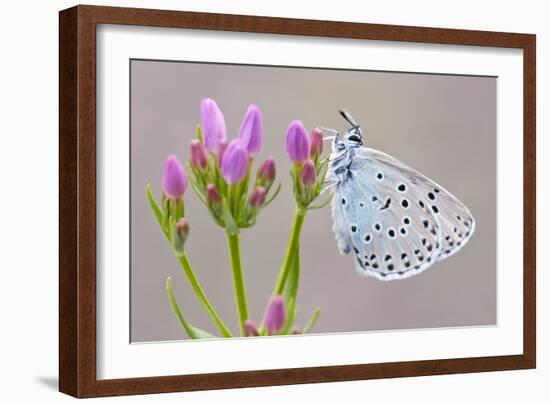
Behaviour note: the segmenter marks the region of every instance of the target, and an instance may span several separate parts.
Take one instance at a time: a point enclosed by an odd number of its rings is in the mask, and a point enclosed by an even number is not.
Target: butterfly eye
[[[348,141],[349,141],[360,143],[361,142],[361,138],[357,135],[355,134],[353,134],[348,137]]]

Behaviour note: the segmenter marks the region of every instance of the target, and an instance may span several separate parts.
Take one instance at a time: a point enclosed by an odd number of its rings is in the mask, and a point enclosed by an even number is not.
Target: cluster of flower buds
[[[228,142],[224,116],[215,101],[207,98],[201,101],[201,123],[197,130],[197,137],[190,142],[191,159],[188,169],[192,172],[191,185],[201,200],[208,208],[215,221],[230,233],[237,233],[239,228],[246,228],[254,225],[257,215],[278,193],[279,187],[268,197],[275,179],[275,161],[271,158],[267,158],[258,170],[250,193],[251,170],[254,157],[260,152],[262,146],[263,132],[261,110],[255,105],[249,106],[240,128],[239,137]]]
[[[165,162],[163,178],[162,209],[160,222],[166,235],[170,240],[173,248],[177,255],[184,253],[184,245],[189,233],[189,224],[184,215],[185,212],[183,196],[188,186],[188,181],[186,173],[183,167],[175,155],[170,155]]]
[[[293,164],[290,172],[293,180],[293,191],[298,207],[302,209],[307,209],[313,200],[315,200],[322,190],[328,166],[328,161],[320,159],[323,149],[323,136],[321,130],[317,128],[309,134],[301,121],[293,120],[288,127],[286,135],[286,150],[289,157]]]

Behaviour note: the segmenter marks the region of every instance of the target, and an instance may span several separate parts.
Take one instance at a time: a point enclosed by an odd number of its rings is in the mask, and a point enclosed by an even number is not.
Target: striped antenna
[[[359,126],[355,121],[351,115],[346,109],[343,109],[339,111],[342,117],[351,125],[355,128],[359,128]]]

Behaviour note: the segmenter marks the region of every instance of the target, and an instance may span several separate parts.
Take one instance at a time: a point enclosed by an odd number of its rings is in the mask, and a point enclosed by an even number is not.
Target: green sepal
[[[262,207],[262,209],[268,206],[275,198],[279,193],[283,184],[279,183],[272,196],[266,201]]]
[[[186,320],[181,310],[178,305],[174,295],[171,278],[169,276],[166,281],[166,288],[168,296],[173,312],[187,333],[192,339],[196,339],[215,338],[215,336],[203,330],[193,326]]]
[[[192,189],[201,202],[206,206],[208,206],[208,204],[205,198],[204,197],[202,192],[198,184],[193,178],[189,178],[189,180]]]
[[[161,227],[165,230],[168,235],[169,233],[169,220],[171,216],[172,212],[171,211],[171,203],[169,198],[164,198],[163,201],[163,219],[161,225]]]
[[[239,229],[235,220],[232,214],[231,213],[230,209],[226,200],[222,200],[222,216],[224,221],[227,234],[234,235],[238,234],[239,233]]]
[[[196,133],[196,137],[200,142],[204,144],[202,133],[201,127],[200,124],[197,124]]]
[[[249,158],[249,162],[246,175],[244,179],[239,183],[238,188],[238,196],[239,194],[237,206],[238,205],[239,206],[244,203],[247,196],[249,188],[250,177],[253,160],[252,158]]]
[[[172,216],[170,219],[170,226],[171,242],[172,248],[175,254],[178,258],[183,256],[185,253],[185,246],[186,238],[182,238],[178,235],[177,230],[177,223]]]
[[[333,197],[332,193],[327,199],[319,204],[311,206],[310,206],[306,209],[310,210],[313,210],[320,209],[328,205],[331,201]]]
[[[175,199],[171,200],[172,207],[173,217],[176,221],[180,219],[178,218],[184,217],[185,213],[184,204],[183,198],[177,198],[179,199]]]

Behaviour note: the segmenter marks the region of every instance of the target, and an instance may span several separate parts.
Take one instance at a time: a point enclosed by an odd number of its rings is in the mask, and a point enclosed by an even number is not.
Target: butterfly
[[[353,253],[355,265],[360,274],[387,281],[406,278],[421,273],[436,262],[451,256],[462,248],[474,233],[475,221],[468,208],[449,192],[433,181],[402,162],[384,153],[364,146],[361,128],[347,111],[340,111],[341,115],[351,126],[342,137],[336,130],[321,128],[334,134],[324,189],[332,189],[332,209],[333,229],[339,252],[344,255]]]

